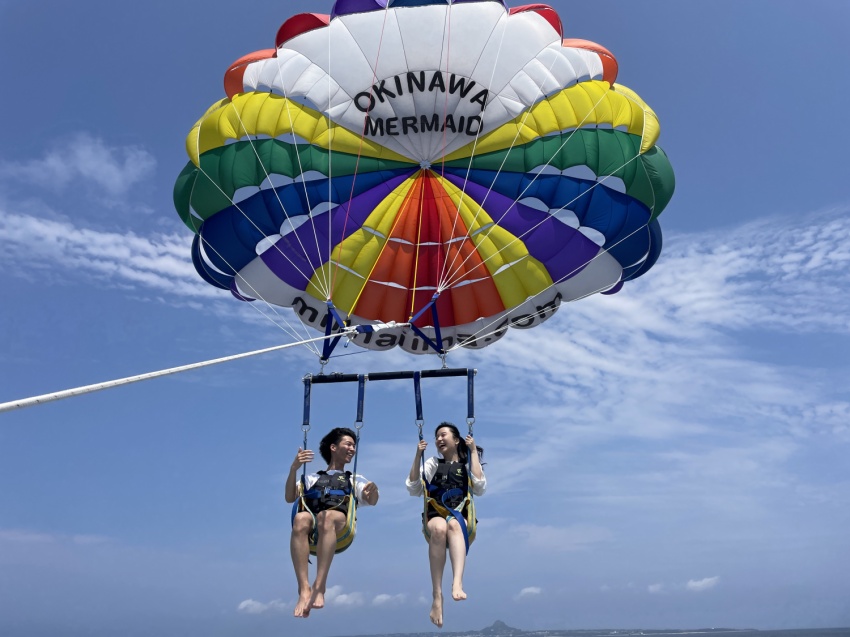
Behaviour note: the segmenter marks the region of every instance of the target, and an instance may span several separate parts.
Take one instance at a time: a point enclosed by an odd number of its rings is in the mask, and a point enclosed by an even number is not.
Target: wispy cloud
[[[158,233],[142,236],[131,232],[121,233],[82,227],[68,220],[43,218],[29,214],[9,212],[0,206],[0,243],[4,248],[0,253],[0,265],[22,278],[33,280],[83,280],[110,287],[129,290],[141,294],[156,294],[161,301],[173,304],[195,306],[198,310],[254,324],[272,324],[284,331],[290,342],[317,336],[316,332],[307,329],[292,315],[291,311],[257,301],[249,304],[237,301],[228,293],[207,284],[197,275],[190,258],[191,234],[187,233]]]
[[[794,218],[771,219],[705,234],[674,237],[668,241],[661,261],[651,273],[612,297],[596,296],[562,307],[555,319],[533,330],[512,332],[493,347],[466,356],[476,365],[499,372],[497,378],[476,388],[494,416],[521,431],[521,444],[483,443],[493,461],[487,469],[492,492],[511,492],[534,485],[539,466],[555,466],[593,450],[594,466],[586,466],[581,495],[598,502],[608,498],[650,498],[661,508],[671,497],[694,498],[717,509],[755,510],[757,490],[792,485],[797,479],[786,466],[809,436],[831,436],[850,441],[847,424],[850,404],[836,389],[833,369],[777,363],[773,348],[783,348],[803,333],[826,338],[850,335],[850,297],[841,291],[850,289],[850,217],[842,208]],[[604,446],[612,441],[631,441],[642,446],[643,457]],[[825,364],[848,366],[839,356]],[[607,470],[606,463],[616,463],[617,471]]]
[[[97,187],[110,197],[118,197],[124,195],[136,184],[149,178],[154,172],[156,165],[155,158],[146,150],[137,146],[110,146],[103,140],[88,133],[80,133],[71,137],[63,145],[53,148],[41,158],[27,161],[0,161],[0,179],[24,182],[41,188],[60,192],[76,186],[82,181]]]
[[[55,535],[41,532],[17,529],[0,529],[0,542],[31,543],[52,543],[58,541],[59,537]]]
[[[648,585],[647,589],[650,594],[658,594],[664,591],[664,585],[661,583],[656,583]]]
[[[244,614],[249,614],[256,615],[270,613],[283,613],[290,609],[290,605],[283,601],[278,599],[265,603],[251,599],[247,599],[238,604],[237,611]]]
[[[405,602],[407,597],[405,594],[397,594],[393,595],[387,594],[378,594],[372,601],[372,605],[377,606],[394,606],[399,605]]]
[[[343,593],[343,586],[336,585],[327,589],[325,596],[326,603],[335,606],[353,608],[363,606],[366,602],[366,598],[364,594],[360,592]]]
[[[542,594],[543,590],[541,587],[531,586],[533,587],[526,587],[522,589],[515,595],[514,600],[517,601],[529,598],[536,597]]]
[[[523,545],[530,550],[542,550],[562,552],[580,550],[586,548],[590,545],[612,539],[612,533],[607,529],[599,527],[576,525],[567,527],[529,524],[517,524],[508,528],[507,533],[519,538]]]
[[[134,234],[99,231],[78,227],[68,221],[45,219],[0,210],[0,238],[5,248],[0,260],[16,265],[16,270],[24,276],[35,270],[43,273],[46,268],[58,268],[62,274],[93,277],[112,285],[135,286],[176,295],[207,299],[215,295],[215,291],[198,278],[188,258],[190,240],[185,236],[162,234],[143,237]]]
[[[698,580],[689,580],[686,585],[687,590],[695,592],[702,592],[714,588],[720,581],[720,576],[715,576],[713,577],[709,577]]]

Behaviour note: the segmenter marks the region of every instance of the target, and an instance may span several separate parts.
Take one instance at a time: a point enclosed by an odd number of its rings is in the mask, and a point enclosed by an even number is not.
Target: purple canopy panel
[[[312,220],[304,223],[294,231],[285,235],[261,255],[264,262],[275,275],[289,285],[304,291],[315,271],[328,261],[330,255],[328,236],[328,215],[330,214],[331,249],[359,229],[379,203],[408,178],[412,172],[397,176],[354,197],[348,202],[315,216]]]
[[[373,11],[382,10],[386,8],[387,0],[337,0],[334,4],[331,13],[331,19],[344,15],[356,13],[363,13]]]
[[[520,204],[501,194],[475,183],[466,181],[465,193],[482,206],[495,223],[508,231],[523,242],[532,257],[543,263],[554,282],[560,282],[577,274],[598,254],[599,247],[577,230],[563,223],[548,212],[539,210]],[[463,178],[447,174],[445,178],[460,188],[464,187]]]

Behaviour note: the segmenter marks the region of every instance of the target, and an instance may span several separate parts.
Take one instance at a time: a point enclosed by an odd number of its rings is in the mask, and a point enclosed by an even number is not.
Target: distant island
[[[362,635],[358,637],[433,637],[434,635],[458,637],[619,637],[685,635],[696,635],[712,633],[726,633],[759,632],[755,629],[717,628],[678,629],[598,629],[564,630],[553,629],[526,631],[508,626],[503,621],[497,620],[492,625],[477,631],[448,632],[440,631],[413,633],[395,633],[376,635]]]

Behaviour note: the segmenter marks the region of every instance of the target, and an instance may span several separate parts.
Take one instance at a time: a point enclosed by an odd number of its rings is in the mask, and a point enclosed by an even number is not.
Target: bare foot
[[[452,598],[456,601],[461,601],[467,599],[467,595],[462,588],[462,584],[453,584],[452,589]]]
[[[441,593],[436,593],[433,598],[433,601],[430,613],[430,621],[439,628],[442,628],[443,622],[442,603],[443,601]]]
[[[306,607],[303,613],[303,617],[308,617],[311,610],[324,608],[324,591],[320,590],[314,586]]]
[[[311,597],[311,591],[309,588],[304,591],[299,593],[299,598],[293,614],[296,617],[309,617],[309,605]]]

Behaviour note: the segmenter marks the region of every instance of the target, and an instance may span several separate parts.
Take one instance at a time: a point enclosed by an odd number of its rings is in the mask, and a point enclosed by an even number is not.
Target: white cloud
[[[0,528],[0,542],[11,542],[32,544],[33,543],[55,543],[65,545],[72,544],[80,546],[95,546],[108,544],[114,541],[112,538],[105,536],[90,534],[67,535],[22,529],[4,529]]]
[[[365,596],[362,592],[342,593],[342,587],[338,585],[328,588],[325,594],[326,604],[343,607],[356,607],[363,606],[366,602]]]
[[[651,584],[646,588],[650,594],[657,594],[663,592],[665,586],[661,583],[654,583],[656,584]]]
[[[720,577],[718,576],[702,578],[701,580],[689,580],[686,585],[687,590],[695,592],[700,592],[708,590],[715,587],[720,582]]]
[[[140,286],[151,289],[200,298],[208,298],[215,295],[214,289],[199,279],[188,257],[190,238],[177,234],[141,237],[134,234],[98,231],[78,227],[67,221],[60,221],[0,211],[0,240],[5,248],[0,260],[16,264],[16,269],[23,274],[34,269],[41,271],[44,265],[58,266],[66,272],[81,273],[114,284]]]
[[[75,535],[70,539],[74,544],[88,546],[106,544],[112,542],[111,538],[97,535]]]
[[[518,601],[527,598],[539,596],[542,592],[542,588],[533,586],[531,587],[526,587],[520,590],[514,598],[515,601]]]
[[[281,600],[273,600],[267,603],[260,602],[252,599],[247,599],[238,604],[237,611],[241,613],[257,615],[259,614],[285,612],[289,609],[289,605]]]
[[[81,133],[72,137],[66,145],[53,149],[41,159],[24,162],[0,162],[0,178],[18,180],[51,190],[62,191],[77,184],[82,180],[101,188],[110,198],[124,195],[137,183],[149,178],[155,170],[156,160],[149,152],[137,146],[109,146],[101,139],[86,133]]]
[[[60,538],[51,534],[33,531],[16,529],[0,529],[0,542],[38,543],[51,543],[55,542]]]
[[[148,236],[96,230],[80,227],[66,220],[47,219],[25,214],[11,213],[0,208],[0,265],[24,279],[40,279],[82,278],[106,286],[167,295],[167,302],[183,304],[201,303],[199,311],[232,317],[237,314],[242,321],[265,324],[269,322],[284,331],[284,338],[291,342],[317,336],[316,332],[305,327],[292,315],[291,310],[262,303],[239,303],[227,292],[213,287],[203,281],[196,272],[190,258],[191,233],[153,234]]]
[[[400,594],[392,595],[388,594],[379,594],[372,600],[372,604],[376,606],[393,606],[401,604],[406,600],[406,594]]]
[[[545,525],[523,524],[517,524],[507,528],[507,533],[519,537],[527,548],[533,550],[543,550],[561,552],[585,549],[592,544],[612,540],[612,533],[606,528],[583,525],[577,525],[562,527]]]
[[[465,363],[500,371],[497,384],[482,382],[475,389],[492,416],[517,429],[522,442],[482,441],[492,462],[487,468],[489,488],[494,493],[521,491],[535,484],[539,467],[558,465],[590,450],[597,460],[570,493],[600,503],[614,500],[666,508],[671,498],[700,502],[711,509],[754,515],[762,505],[760,490],[793,486],[797,478],[787,466],[810,435],[850,440],[850,405],[834,381],[836,369],[778,363],[777,356],[803,333],[825,340],[850,335],[850,217],[844,209],[793,218],[772,218],[712,233],[670,237],[658,266],[613,297],[595,296],[562,307],[554,319],[530,331],[513,330],[494,347],[465,355]],[[643,459],[622,452],[623,440],[643,446]],[[829,364],[846,371],[848,364],[837,355]],[[541,532],[554,541],[558,539],[557,527]]]

